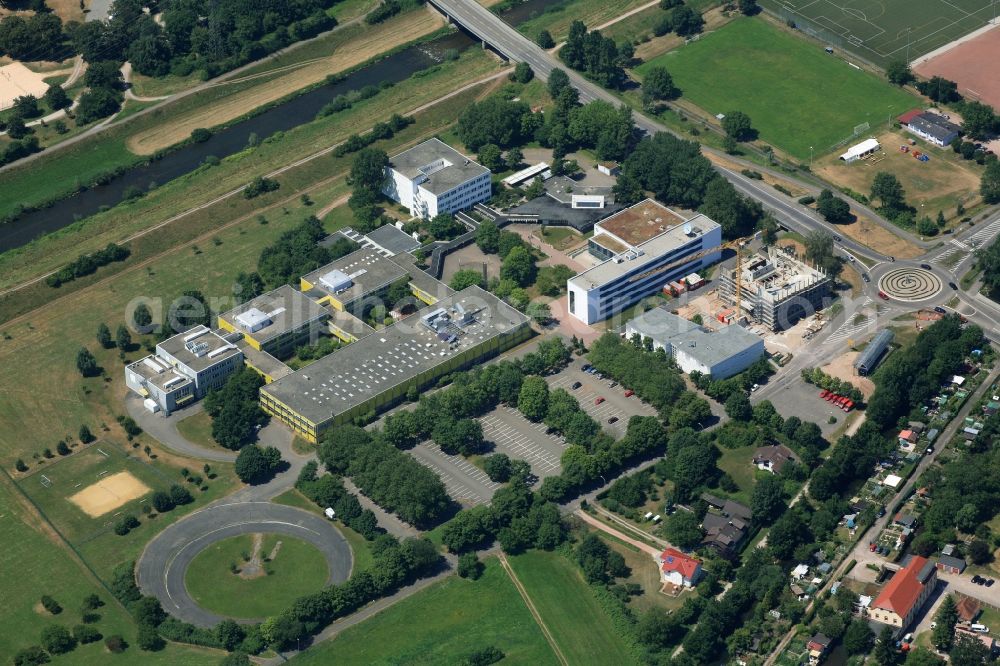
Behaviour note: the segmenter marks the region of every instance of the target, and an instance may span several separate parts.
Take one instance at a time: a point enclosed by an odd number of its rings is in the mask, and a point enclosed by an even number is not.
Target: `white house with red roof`
[[[913,556],[904,568],[897,572],[883,588],[869,609],[869,616],[876,621],[893,626],[900,630],[908,626],[933,592],[937,581],[935,564],[923,557]]]
[[[660,554],[659,559],[661,566],[661,580],[666,583],[670,583],[677,586],[690,587],[696,585],[702,574],[701,563],[699,559],[688,556],[674,548],[668,548]]]

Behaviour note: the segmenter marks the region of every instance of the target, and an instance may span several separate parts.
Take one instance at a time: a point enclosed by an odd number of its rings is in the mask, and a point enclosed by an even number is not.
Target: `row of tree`
[[[379,526],[375,515],[371,510],[362,508],[358,498],[346,490],[341,479],[333,474],[318,475],[318,464],[314,461],[309,461],[300,472],[295,485],[297,489],[323,509],[331,508],[336,512],[336,517],[348,527],[362,535],[365,539],[371,541],[384,532]]]

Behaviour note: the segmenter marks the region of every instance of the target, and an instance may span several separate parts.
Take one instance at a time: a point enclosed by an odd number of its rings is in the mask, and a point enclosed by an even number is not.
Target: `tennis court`
[[[761,0],[760,4],[783,19],[793,21],[800,30],[820,40],[855,54],[872,63],[881,66],[894,59],[904,59],[909,62],[982,27],[995,18],[1000,8],[999,0]]]

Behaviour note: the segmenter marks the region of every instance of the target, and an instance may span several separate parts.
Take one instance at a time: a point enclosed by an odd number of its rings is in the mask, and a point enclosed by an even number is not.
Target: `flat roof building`
[[[221,387],[232,373],[242,367],[243,357],[235,342],[203,325],[199,325],[189,330],[171,337],[157,345],[155,353],[128,365],[125,369],[126,386],[145,399],[147,408],[153,411],[161,410],[167,414],[202,397],[210,391]]]
[[[345,423],[365,414],[377,412],[398,402],[411,386],[421,389],[433,384],[440,376],[482,361],[522,341],[531,335],[528,318],[480,287],[471,287],[455,293],[391,326],[378,330],[292,374],[261,388],[261,407],[310,441],[315,442],[327,428]]]
[[[898,117],[899,122],[910,132],[938,146],[945,147],[961,134],[961,127],[939,114],[917,109],[906,113]]]
[[[442,213],[450,213],[473,207],[475,203],[489,200],[492,195],[490,170],[473,161],[439,139],[433,138],[390,158],[384,194],[408,208],[412,216],[428,219]]]
[[[651,339],[654,349],[664,349],[685,373],[696,371],[716,379],[724,379],[742,371],[766,354],[763,339],[736,324],[712,331],[661,308],[654,308],[629,321],[624,330],[626,337],[631,338],[636,335]]]
[[[755,321],[774,331],[781,331],[794,325],[799,319],[823,308],[825,298],[831,294],[833,280],[822,271],[775,248],[771,247],[761,253],[743,260],[741,274],[737,277],[735,269],[724,270],[720,276],[719,294],[727,304],[736,304],[736,279],[740,281],[741,288],[740,308],[744,311],[737,314],[739,318],[746,314]]]
[[[647,199],[594,224],[594,236],[587,242],[591,255],[606,261],[567,280],[568,313],[587,324],[599,322],[637,302],[644,297],[657,292],[666,284],[721,259],[722,232],[718,224],[700,213],[687,218],[651,199]]]
[[[244,340],[253,348],[279,358],[290,355],[297,347],[315,341],[322,332],[330,310],[288,285],[259,296],[219,316],[219,325],[221,329],[242,335]]]
[[[889,329],[882,329],[871,341],[855,360],[853,366],[858,373],[863,376],[869,375],[877,366],[889,348],[889,346],[894,338],[894,332]]]
[[[406,253],[388,257],[376,247],[365,247],[326,265],[300,278],[300,287],[304,293],[318,302],[339,311],[346,311],[360,316],[368,305],[377,302],[382,305],[380,296],[395,282],[405,280],[414,296],[427,304],[432,304],[443,295],[447,295],[452,292],[444,285],[416,267],[414,257]]]

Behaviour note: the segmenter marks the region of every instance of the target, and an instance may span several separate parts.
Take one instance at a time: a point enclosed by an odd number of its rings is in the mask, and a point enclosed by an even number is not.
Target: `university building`
[[[686,218],[651,199],[647,199],[594,224],[594,235],[588,241],[589,253],[603,262],[567,280],[568,313],[587,324],[599,322],[657,292],[666,284],[718,261],[721,257],[722,231],[720,225],[700,213]]]
[[[412,216],[429,219],[443,213],[451,213],[470,208],[477,203],[491,199],[491,178],[489,169],[473,161],[438,139],[434,138],[390,158],[384,194],[407,208]]]

